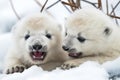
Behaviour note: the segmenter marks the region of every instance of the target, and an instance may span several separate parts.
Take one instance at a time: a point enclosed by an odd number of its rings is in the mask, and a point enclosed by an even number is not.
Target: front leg
[[[73,59],[75,60],[70,60],[66,61],[61,65],[61,69],[65,70],[66,69],[75,68],[73,67],[78,67],[83,61],[80,60],[82,59]]]
[[[21,64],[22,63],[18,60],[20,59],[12,58],[13,59],[10,58],[5,61],[5,66],[4,73],[9,74],[11,74],[17,72],[23,72],[24,70],[25,69],[26,69],[25,65]]]
[[[17,54],[16,56],[16,54],[12,52],[13,53],[8,53],[5,60],[5,63],[4,68],[5,66],[3,73],[10,74],[17,72],[23,72],[24,70],[25,68],[26,70],[26,66],[25,65],[21,63],[21,61],[20,56],[19,58]]]
[[[104,54],[103,56],[101,55],[99,56],[90,56],[84,57],[77,59],[69,60],[63,63],[61,66],[62,69],[68,69],[72,68],[77,67],[81,64],[87,61],[96,61],[100,63],[102,63],[109,60],[113,60],[114,58],[110,56],[106,56]]]
[[[23,65],[17,64],[15,65],[14,65],[5,69],[4,73],[9,74],[11,74],[17,72],[23,72],[25,68],[25,66]]]

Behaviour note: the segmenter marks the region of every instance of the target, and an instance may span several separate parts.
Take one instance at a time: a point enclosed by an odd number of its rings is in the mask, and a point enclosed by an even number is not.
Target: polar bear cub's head
[[[81,9],[76,11],[67,18],[65,24],[66,30],[66,34],[65,38],[63,42],[63,49],[69,53],[69,56],[75,57],[79,57],[92,55],[100,53],[105,53],[109,48],[108,43],[111,41],[109,41],[111,38],[112,32],[113,34],[113,29],[117,28],[116,27],[116,26],[111,20],[111,19],[99,10],[92,8],[84,8],[86,9]]]
[[[15,42],[15,46],[19,54],[17,55],[22,56],[29,62],[29,60],[31,64],[39,64],[44,63],[53,56],[55,52],[53,51],[59,46],[60,41],[61,33],[60,35],[61,31],[60,33],[60,27],[59,23],[58,23],[50,16],[46,14],[38,13],[40,14],[34,14],[36,15],[29,16],[25,18],[16,24],[13,30],[14,38]]]

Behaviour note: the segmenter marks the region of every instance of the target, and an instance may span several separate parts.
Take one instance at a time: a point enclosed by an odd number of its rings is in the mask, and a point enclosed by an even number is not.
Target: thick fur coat
[[[54,18],[49,15],[42,13],[37,13],[39,14],[35,14],[28,16],[21,20],[14,26],[13,31],[13,37],[14,43],[13,45],[8,52],[8,53],[5,60],[5,66],[4,73],[8,73],[8,74],[16,72],[21,72],[25,69],[28,68],[33,65],[37,65],[41,67],[45,70],[52,70],[61,65],[66,59],[67,55],[63,53],[65,53],[65,52],[61,47],[62,41],[61,43],[62,39],[61,26]]]
[[[110,17],[109,17],[105,14],[99,10],[98,9],[90,8],[83,8],[85,9],[80,9],[76,11],[68,17],[67,18],[65,24],[66,30],[66,34],[65,38],[63,42],[63,49],[68,52],[68,56],[73,57],[73,60],[70,60],[64,63],[62,66],[63,69],[69,69],[69,68],[78,66],[82,63],[89,60],[93,61],[97,61],[101,63],[106,62],[104,61],[112,60],[118,57],[119,57],[120,53],[120,28],[112,21]]]

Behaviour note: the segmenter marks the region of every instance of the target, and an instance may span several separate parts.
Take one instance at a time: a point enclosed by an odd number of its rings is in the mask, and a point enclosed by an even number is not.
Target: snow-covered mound
[[[120,77],[120,57],[112,61],[108,61],[106,62],[102,65],[108,73],[109,73],[110,77]]]
[[[43,71],[40,67],[34,66],[33,66],[30,68],[26,70],[22,73],[16,73],[8,75],[3,74],[0,76],[0,80],[108,80],[108,76],[109,77],[107,73],[104,68],[99,65],[99,64],[95,62],[89,62],[91,61],[83,63],[80,67],[79,65],[79,67],[68,70],[65,70],[65,71],[58,68],[57,69],[50,72],[46,71]]]

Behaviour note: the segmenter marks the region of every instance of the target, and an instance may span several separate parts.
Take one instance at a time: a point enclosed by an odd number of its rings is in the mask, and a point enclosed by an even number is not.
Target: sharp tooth
[[[40,57],[43,58],[43,56]]]
[[[75,56],[77,56],[76,52],[74,55]]]
[[[36,58],[34,55],[33,58]]]

